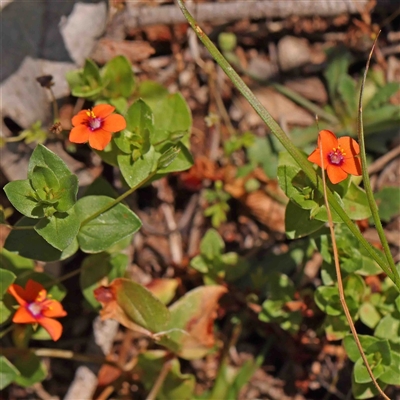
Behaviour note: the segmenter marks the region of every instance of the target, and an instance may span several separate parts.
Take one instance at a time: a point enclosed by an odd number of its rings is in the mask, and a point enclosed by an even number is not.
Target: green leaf
[[[104,96],[114,98],[121,96],[127,98],[131,96],[135,86],[135,81],[131,63],[124,56],[120,55],[112,59],[103,67],[101,72],[104,84]]]
[[[157,166],[157,170],[165,170],[176,158],[179,154],[181,150],[182,149],[178,146],[172,146],[166,150],[160,157],[158,160]]]
[[[49,262],[52,261],[62,260],[72,255],[77,251],[77,247],[72,244],[62,252],[52,246],[36,232],[33,228],[37,224],[37,220],[24,217],[17,222],[16,227],[31,227],[31,229],[16,230],[12,230],[8,236],[4,245],[5,248],[11,252],[15,252],[19,255],[30,259]]]
[[[6,322],[10,317],[13,314],[14,310],[12,309],[7,301],[6,302],[0,301],[0,325]],[[1,375],[1,370],[0,371],[0,377]]]
[[[400,188],[395,186],[391,187],[385,187],[376,193],[374,195],[378,207],[380,219],[385,222],[389,222],[394,216],[399,215],[400,211]]]
[[[188,169],[193,165],[194,161],[192,156],[190,152],[186,146],[180,142],[179,142],[174,145],[166,145],[156,150],[162,154],[172,151],[170,149],[172,148],[174,153],[177,154],[173,160],[169,159],[168,162],[164,161],[165,165],[161,167],[158,171],[157,175],[163,175],[168,173],[175,172],[184,171]]]
[[[88,98],[92,98],[97,95],[102,91],[103,87],[99,69],[95,63],[89,59],[87,59],[83,69],[79,71],[72,71],[67,73],[66,77],[71,89],[72,95],[78,97]]]
[[[2,390],[15,380],[20,373],[16,367],[6,358],[4,356],[0,355],[0,390]]]
[[[132,321],[138,325],[154,333],[161,332],[167,328],[170,317],[170,313],[166,306],[159,300],[148,290],[141,285],[128,279],[118,278],[111,285],[115,287],[116,299],[118,304]]]
[[[41,219],[35,226],[35,231],[47,241],[52,246],[61,251],[67,248],[73,241],[78,234],[80,226],[80,221],[73,208],[68,212],[61,213],[57,212],[50,217]]]
[[[150,134],[150,140],[152,141],[152,137],[154,130],[154,116],[152,111],[150,107],[141,99],[139,99],[130,106],[125,116],[127,124],[127,129],[133,133],[138,135],[144,139],[146,129]]]
[[[329,286],[319,286],[315,292],[314,299],[318,307],[327,314],[333,316],[338,316],[342,314],[343,310],[340,302],[338,288]]]
[[[347,335],[349,331],[349,326],[345,316],[346,315],[342,314],[338,316],[327,315],[324,321],[323,326],[325,330],[326,338],[330,341],[334,341],[343,339]]]
[[[286,234],[289,239],[301,238],[315,232],[324,226],[324,222],[314,219],[310,219],[310,211],[302,209],[293,202],[289,201],[286,207],[285,216],[285,226]]]
[[[260,165],[269,178],[274,179],[277,175],[278,157],[273,147],[269,136],[265,137],[257,137],[252,135],[253,139],[253,143],[247,150],[247,154],[249,159],[251,163],[256,165]]]
[[[340,94],[344,105],[345,105],[346,114],[350,117],[356,116],[357,112],[357,101],[358,97],[357,94],[355,81],[348,74],[344,74],[339,81],[337,89],[339,94]]]
[[[352,393],[355,399],[369,399],[374,397],[378,395],[378,391],[374,384],[371,382],[364,384],[359,383],[355,382],[354,374],[352,374]],[[379,380],[377,381],[382,390],[384,390],[385,389],[387,385],[383,384],[384,383]]]
[[[355,363],[353,372],[355,381],[357,383],[365,384],[373,381],[372,380],[364,363],[361,357]],[[384,371],[384,366],[379,363],[376,365],[374,365],[374,358],[373,354],[369,354],[371,355],[367,355],[367,359],[370,365],[372,365],[371,369],[375,378],[378,379],[382,375]]]
[[[355,362],[362,357],[361,356],[355,341],[352,335],[348,334],[343,340],[343,344],[347,354],[351,361]],[[380,339],[367,335],[358,335],[361,345],[365,352],[368,347],[375,343],[379,341]]]
[[[385,369],[384,373],[380,376],[380,380],[385,383],[387,384],[396,385],[400,385],[400,376],[399,372],[400,360],[400,354],[394,351],[393,350],[391,354],[392,358],[392,362],[390,366],[385,368]]]
[[[100,309],[100,305],[94,295],[93,291],[102,284],[104,284],[104,278],[107,278],[109,283],[116,278],[123,277],[128,263],[128,257],[124,254],[118,254],[112,255],[105,253],[100,253],[86,257],[81,266],[80,285],[84,296],[90,305],[96,310]]]
[[[168,400],[173,399],[188,400],[194,398],[193,394],[195,386],[195,377],[191,374],[182,374],[180,370],[180,364],[178,359],[176,358],[170,360],[170,368],[157,395],[157,400]],[[168,353],[164,350],[151,350],[140,354],[138,358],[138,362],[135,368],[135,374],[139,374],[140,381],[144,386],[147,391],[150,391],[154,385],[164,365],[168,360]]]
[[[44,215],[44,210],[43,205],[38,202],[35,192],[31,186],[30,182],[27,178],[26,180],[18,180],[10,182],[4,186],[4,190],[9,200],[16,209],[22,214],[28,217],[33,218],[42,218]]]
[[[154,122],[156,133],[153,144],[161,141],[167,139],[169,133],[179,131],[189,131],[192,123],[191,112],[186,102],[180,93],[176,93],[174,94],[170,94],[161,100],[153,110],[154,116]]]
[[[376,328],[374,333],[376,337],[380,338],[387,339],[394,343],[400,343],[400,320],[398,312],[397,315],[388,315],[384,316],[378,324]]]
[[[35,167],[39,166],[49,168],[55,175],[59,181],[65,177],[72,175],[70,171],[66,165],[61,158],[41,144],[39,144],[35,149],[32,154],[29,162],[28,169],[28,178],[31,179]]]
[[[14,382],[18,385],[24,387],[28,387],[34,384],[42,381],[46,378],[47,374],[47,370],[43,361],[37,356],[32,352],[30,352],[25,355],[20,355],[14,359],[14,365],[18,370],[20,374],[16,376]]]
[[[114,139],[111,140],[111,141],[106,147],[103,151],[95,150],[94,150],[99,157],[106,163],[113,166],[118,166],[117,157],[121,152],[121,151],[116,144]],[[120,133],[118,133],[112,136],[116,136]]]
[[[343,76],[347,75],[347,71],[352,57],[348,50],[342,46],[340,47],[334,47],[328,50],[328,60],[327,67],[325,70],[324,75],[328,83],[329,95],[331,99],[335,98],[337,89]]]
[[[369,302],[365,302],[360,305],[359,313],[361,321],[367,326],[372,329],[375,328],[381,319],[381,316],[374,305]]]
[[[384,86],[379,88],[372,98],[364,107],[364,114],[368,114],[368,110],[380,107],[382,105],[388,102],[391,96],[395,94],[396,92],[400,90],[400,84],[397,82],[390,82],[385,85]]]
[[[358,305],[361,302],[365,295],[365,291],[366,287],[364,279],[355,274],[351,274],[344,278],[343,283],[345,295],[346,299],[352,298]]]
[[[107,196],[113,198],[117,198],[118,194],[108,181],[106,181],[103,177],[99,176],[101,177],[96,178],[86,189],[83,194],[83,196],[98,195],[102,195]]]
[[[371,215],[371,213],[366,195],[364,190],[357,186],[352,182],[346,194],[343,199],[344,209],[350,218],[354,220],[359,220],[367,218]]]
[[[25,270],[31,270],[34,268],[34,264],[32,260],[22,257],[16,254],[12,253],[4,248],[0,252],[0,264],[3,268],[8,270],[16,275]]]
[[[164,86],[154,81],[148,80],[140,83],[139,88],[138,86],[139,97],[143,99],[150,107],[153,111],[156,108],[158,103],[162,101],[165,97],[169,95],[168,90]]]
[[[196,255],[190,262],[190,266],[200,272],[204,274],[205,274],[208,272],[209,268],[208,264],[210,264],[200,255]]]
[[[35,166],[31,174],[30,178],[32,186],[36,191],[40,190],[43,191],[43,189],[46,193],[52,189],[55,193],[59,188],[59,182],[56,176],[51,169],[46,167],[40,166]]]
[[[128,102],[126,98],[122,97],[116,97],[118,98],[113,98],[107,99],[109,104],[115,107],[116,108],[116,112],[124,115],[126,113],[128,106]]]
[[[56,195],[58,201],[55,207],[57,211],[61,212],[65,212],[69,210],[73,207],[76,202],[76,200],[78,189],[78,178],[74,174],[69,176],[65,177],[60,180],[60,187]]]
[[[225,248],[225,244],[222,238],[219,234],[215,229],[209,229],[206,233],[201,241],[200,245],[200,249],[201,255],[205,257],[210,260],[219,257],[223,252]]]
[[[143,155],[134,162],[130,154],[122,154],[117,157],[119,167],[122,175],[127,183],[131,188],[136,186],[142,182],[152,174],[156,170],[157,166],[157,159],[159,155],[155,151],[154,146],[151,146],[149,151]]]
[[[11,284],[15,281],[16,277],[16,275],[6,269],[4,269],[0,268],[0,298],[2,298]]]
[[[139,218],[128,208],[121,204],[117,204],[83,226],[82,225],[78,235],[78,241],[82,251],[89,253],[97,253],[103,251],[125,237],[137,231],[141,225]],[[75,208],[77,214],[81,222],[95,213],[101,210],[112,202],[114,199],[104,196],[85,196],[76,203]]]

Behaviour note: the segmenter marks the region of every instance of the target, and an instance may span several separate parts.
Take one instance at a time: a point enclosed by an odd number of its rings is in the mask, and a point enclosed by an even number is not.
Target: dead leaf
[[[107,364],[103,364],[100,369],[98,373],[98,385],[99,387],[103,387],[111,384],[121,376],[123,371],[121,369],[111,365]]]
[[[314,124],[314,119],[312,115],[304,109],[293,102],[283,95],[270,88],[260,88],[253,91],[254,94],[275,120],[284,122],[288,124],[304,126],[308,126]],[[254,127],[262,124],[262,120],[250,105],[245,99],[240,98],[236,107],[239,107],[244,120],[248,127]]]
[[[285,206],[272,198],[262,189],[248,193],[245,189],[245,183],[248,179],[255,178],[262,182],[266,182],[273,191],[278,190],[276,182],[268,179],[261,169],[257,169],[246,177],[242,178],[236,178],[236,168],[234,167],[227,168],[225,170],[225,181],[224,190],[230,194],[233,197],[239,200],[249,211],[256,218],[263,224],[273,231],[278,232],[285,232]]]
[[[99,64],[104,64],[113,58],[118,55],[123,55],[132,63],[136,63],[148,59],[151,55],[155,53],[155,49],[147,42],[138,40],[133,41],[121,40],[115,40],[108,38],[102,38],[97,43],[91,54],[91,58]]]
[[[160,344],[164,345],[172,350],[179,356],[186,359],[192,359],[201,358],[214,346],[215,340],[213,329],[213,325],[217,315],[218,302],[221,296],[227,292],[227,288],[220,286],[204,286],[191,290],[182,297],[169,308],[171,315],[170,328],[165,335],[160,337]]]
[[[115,294],[116,287],[111,285],[107,287],[102,286],[94,290],[95,299],[100,302],[103,308],[100,312],[101,319],[104,320],[109,319],[113,319],[117,321],[122,325],[129,329],[143,334],[150,337],[153,337],[153,333],[146,329],[134,323],[116,301],[116,292]]]
[[[179,279],[169,279],[163,278],[165,279],[154,279],[145,286],[148,290],[150,290],[162,303],[167,304],[172,300],[175,295],[176,291],[180,281]]]

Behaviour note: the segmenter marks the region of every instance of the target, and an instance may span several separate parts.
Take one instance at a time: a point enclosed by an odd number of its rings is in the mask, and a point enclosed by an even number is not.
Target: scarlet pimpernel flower
[[[322,154],[325,168],[329,179],[334,185],[344,180],[349,174],[358,176],[362,174],[360,157],[359,159],[358,155],[360,151],[358,143],[353,139],[347,136],[345,137],[337,138],[334,133],[328,130],[323,130],[319,132],[317,149],[308,157],[308,160],[322,167],[320,152],[321,145],[322,147]]]
[[[12,322],[20,324],[26,324],[41,325],[50,335],[53,340],[56,341],[61,337],[62,331],[62,324],[53,318],[62,317],[67,315],[60,302],[50,298],[47,294],[47,292],[41,284],[31,279],[26,284],[25,289],[16,284],[12,284],[8,289],[8,293],[14,297],[18,303],[19,307],[14,315]]]
[[[95,106],[90,110],[82,110],[77,115],[72,118],[72,125],[74,126],[71,131],[69,136],[69,140],[74,143],[84,143],[88,142],[91,147],[97,150],[104,150],[112,138],[112,133],[118,132],[126,128],[126,122],[123,116],[117,114],[113,114],[115,107],[107,104],[101,104],[96,106]]]

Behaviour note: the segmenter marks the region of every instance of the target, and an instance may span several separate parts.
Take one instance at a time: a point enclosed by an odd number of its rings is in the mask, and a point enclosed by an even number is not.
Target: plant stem
[[[113,201],[96,212],[87,218],[81,223],[81,227],[85,225],[113,207],[118,204],[127,197],[152,178],[156,175],[157,171],[155,171],[152,173],[142,181],[121,195]]]
[[[34,226],[14,226],[7,224],[5,226],[10,229],[15,230],[29,230],[34,229]]]
[[[207,36],[198,25],[186,8],[182,0],[176,0],[184,15],[199,38],[219,65],[224,71],[238,90],[246,99],[261,118],[301,168],[320,193],[323,194],[323,189],[320,187],[319,180],[315,171],[311,164],[305,157],[294,145],[285,133],[267,111],[240,77],[226,60]],[[335,198],[333,193],[328,189],[327,194],[328,200],[331,206],[340,217],[357,239],[387,275],[390,279],[394,281],[398,290],[400,291],[400,284],[394,280],[394,274],[387,264],[387,262],[372,246],[362,235],[357,227],[349,217]]]
[[[374,377],[373,372],[369,364],[361,344],[345,299],[342,277],[340,267],[338,252],[335,236],[334,228],[329,202],[327,198],[327,190],[324,166],[323,147],[321,143],[320,150],[321,168],[322,172],[323,186],[325,204],[327,211],[329,227],[331,235],[335,267],[337,278],[338,288],[340,301],[342,306],[353,337],[371,379],[378,391],[385,400],[391,400],[385,394]]]
[[[160,372],[150,392],[146,398],[146,400],[155,400],[167,376],[172,367],[172,363],[173,359],[169,359],[164,363]]]
[[[2,338],[12,330],[14,326],[12,323],[11,325],[7,327],[7,328],[0,332],[0,339]]]
[[[8,357],[12,357],[18,355],[24,355],[33,352],[36,356],[41,357],[48,357],[66,359],[87,363],[93,363],[101,365],[104,364],[109,364],[114,366],[120,369],[124,369],[116,363],[107,360],[105,356],[93,355],[89,355],[78,353],[72,351],[48,348],[29,348],[25,349],[13,347],[8,347],[6,348],[0,348],[0,354]]]
[[[397,287],[400,287],[400,277],[393,260],[387,240],[381,222],[377,205],[375,201],[370,182],[367,165],[365,145],[365,141],[362,116],[363,115],[362,106],[362,98],[367,74],[372,56],[377,41],[378,35],[374,42],[370,53],[368,59],[361,86],[359,100],[358,127],[358,136],[360,148],[360,153],[362,164],[362,172],[364,187],[374,222],[377,231],[389,266],[393,274],[395,283]]]
[[[81,272],[82,268],[79,268],[77,269],[65,274],[62,276],[58,278],[53,280],[47,284],[44,285],[45,289],[47,287],[52,287],[50,286],[56,285],[66,280],[71,278],[76,275],[77,275]]]
[[[53,118],[54,122],[58,122],[60,118],[59,117],[59,111],[57,101],[55,97],[54,92],[50,86],[48,89],[49,90],[52,101],[53,109]]]

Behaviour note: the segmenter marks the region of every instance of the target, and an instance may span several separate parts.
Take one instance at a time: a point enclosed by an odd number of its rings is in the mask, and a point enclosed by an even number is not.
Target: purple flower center
[[[328,155],[328,159],[329,163],[333,165],[340,166],[343,164],[344,160],[345,153],[343,153],[339,146],[338,148],[333,148],[333,152],[332,150]]]
[[[92,131],[100,128],[102,124],[102,120],[99,118],[89,118],[89,126]]]
[[[35,302],[31,302],[27,307],[28,311],[35,317],[41,315],[42,309],[41,305]]]

